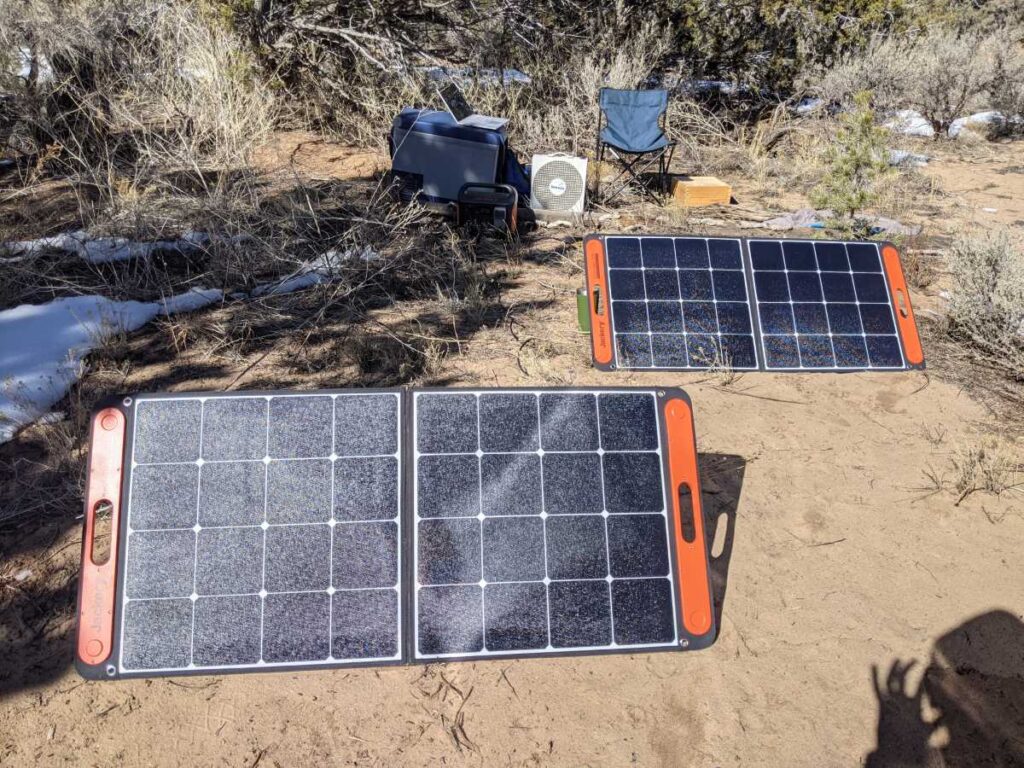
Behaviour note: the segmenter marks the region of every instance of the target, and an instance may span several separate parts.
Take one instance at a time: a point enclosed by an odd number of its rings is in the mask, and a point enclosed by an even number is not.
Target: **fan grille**
[[[533,185],[534,196],[543,209],[560,211],[571,210],[578,205],[584,193],[584,180],[576,167],[565,160],[551,160],[534,170]]]

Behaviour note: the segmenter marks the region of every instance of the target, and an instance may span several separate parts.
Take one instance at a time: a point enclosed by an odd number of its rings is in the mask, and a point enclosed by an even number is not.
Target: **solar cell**
[[[897,252],[889,244],[800,240],[744,240],[727,238],[590,236],[584,245],[588,288],[591,295],[591,330],[595,363],[602,369],[699,369],[720,366],[741,370],[894,370],[923,366],[923,356]]]
[[[750,370],[758,367],[740,240],[679,237],[609,237],[604,240],[607,251],[608,281],[614,332],[614,353],[618,367],[639,368],[705,369],[726,363],[736,369]]]
[[[699,492],[692,507],[671,489],[698,487],[691,411],[684,393],[671,390],[553,390],[450,390],[142,395],[106,408],[94,415],[79,614],[77,666],[88,677],[129,677],[411,661],[421,659],[707,646],[714,636]],[[112,504],[110,561],[92,559],[99,500]]]

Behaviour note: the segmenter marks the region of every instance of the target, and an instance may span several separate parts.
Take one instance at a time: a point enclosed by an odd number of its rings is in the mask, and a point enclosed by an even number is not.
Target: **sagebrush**
[[[952,246],[948,259],[954,283],[950,296],[949,317],[949,333],[956,339],[972,348],[985,363],[998,369],[1015,381],[1024,383],[1024,253],[1016,247],[1005,230],[988,234],[960,239]]]
[[[927,119],[937,137],[945,135],[953,121],[970,113],[989,108],[1005,110],[1007,117],[1019,110],[1024,74],[1024,53],[1020,46],[1022,33],[1011,28],[985,34],[975,29],[962,30],[950,27],[936,27],[916,35],[878,37],[864,49],[851,53],[835,66],[825,71],[815,70],[805,75],[805,83],[827,100],[841,104],[852,104],[857,93],[869,90],[876,108],[888,111],[912,109]]]

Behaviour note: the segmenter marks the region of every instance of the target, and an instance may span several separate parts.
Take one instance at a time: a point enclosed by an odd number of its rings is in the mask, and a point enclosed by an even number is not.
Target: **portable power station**
[[[510,233],[515,233],[517,228],[518,193],[512,185],[480,183],[463,184],[458,194],[456,220],[459,226],[472,222],[480,225],[489,226]]]

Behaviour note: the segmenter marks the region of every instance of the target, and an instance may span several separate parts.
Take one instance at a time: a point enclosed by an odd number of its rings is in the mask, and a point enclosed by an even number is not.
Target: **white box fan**
[[[530,206],[535,209],[576,213],[583,213],[586,195],[587,159],[564,154],[532,156],[531,177],[531,193]]]

